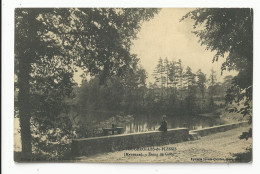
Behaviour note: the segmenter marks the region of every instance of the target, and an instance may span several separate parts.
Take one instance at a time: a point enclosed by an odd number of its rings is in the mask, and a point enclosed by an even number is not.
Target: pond
[[[214,126],[219,125],[227,123],[218,117],[195,116],[183,116],[167,115],[168,129],[174,128],[178,128],[183,127],[185,123],[190,130],[191,130]],[[151,116],[147,115],[147,116],[142,115],[138,115],[134,117],[134,120],[129,123],[126,123],[124,127],[125,131],[124,133],[132,133],[141,132],[152,131],[158,129],[162,120],[161,116]]]
[[[196,116],[185,116],[167,115],[166,119],[168,124],[168,129],[184,127],[185,123],[190,130],[191,130],[214,126],[228,123],[218,117]],[[146,114],[148,115],[134,115],[132,121],[125,123],[121,125],[124,129],[124,134],[142,132],[153,131],[158,129],[162,120],[162,116],[160,115],[150,115]],[[14,118],[14,134],[15,142],[14,147],[16,151],[20,151],[21,149],[21,142],[19,130],[20,130],[19,125],[19,118]],[[101,122],[108,119],[111,116],[99,114],[97,115],[91,115],[94,117],[89,120],[93,120],[95,119],[97,123]],[[101,126],[100,129],[102,130]]]

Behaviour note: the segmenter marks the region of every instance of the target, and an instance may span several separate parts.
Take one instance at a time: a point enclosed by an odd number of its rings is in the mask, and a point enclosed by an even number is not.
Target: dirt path
[[[219,162],[217,163],[230,162],[234,158],[234,154],[239,153],[245,152],[247,147],[249,147],[252,143],[252,139],[246,140],[240,140],[238,137],[242,132],[247,131],[250,127],[241,127],[235,129],[203,137],[198,140],[166,145],[164,146],[156,146],[153,148],[158,150],[150,151],[146,149],[138,150],[127,150],[108,153],[87,157],[81,157],[76,160],[78,162],[114,162],[118,163],[125,162],[144,162],[184,162],[188,163],[193,162]]]

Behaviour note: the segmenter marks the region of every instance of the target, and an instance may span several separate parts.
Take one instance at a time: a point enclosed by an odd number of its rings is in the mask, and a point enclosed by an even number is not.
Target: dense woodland
[[[132,114],[141,113],[146,113],[178,115],[182,115],[186,114],[191,116],[200,113],[209,112],[224,105],[226,91],[231,87],[232,80],[233,76],[226,76],[223,83],[217,81],[216,73],[213,69],[208,76],[200,70],[193,72],[190,67],[184,67],[180,59],[177,61],[169,61],[166,57],[166,59],[159,58],[153,74],[155,82],[153,83],[146,84],[147,75],[146,71],[136,62],[132,69],[127,71],[122,77],[114,76],[108,78],[104,84],[100,85],[100,78],[97,76],[89,80],[83,80],[81,87],[75,86],[73,92],[74,98],[70,98],[72,99],[77,111],[81,110],[83,114],[87,111],[98,112],[106,111],[118,113]]]
[[[217,82],[215,70],[209,74],[205,74],[200,70],[194,72],[190,67],[182,65],[181,58],[176,59],[158,58],[158,63],[154,70],[153,76],[156,83],[146,83],[147,73],[140,65],[137,55],[131,55],[129,51],[132,43],[141,27],[141,23],[149,20],[161,10],[158,9],[39,9],[23,9],[15,10],[15,74],[17,78],[15,85],[15,90],[18,94],[15,103],[15,112],[20,121],[22,148],[22,155],[21,160],[50,159],[63,159],[69,157],[70,147],[70,141],[80,128],[93,126],[92,122],[88,125],[79,123],[78,117],[93,121],[97,115],[85,114],[98,112],[107,115],[126,115],[140,113],[169,114],[187,115],[192,116],[197,114],[210,112],[227,104],[240,103],[244,106],[233,111],[252,116],[252,70],[253,54],[252,9],[198,9],[190,12],[181,19],[191,18],[194,22],[194,33],[202,45],[206,45],[208,50],[218,52],[212,59],[217,62],[220,57],[226,57],[221,70],[235,70],[239,73],[236,77],[226,76],[223,82]],[[73,79],[74,74],[79,67],[83,70],[81,86],[77,85]],[[251,137],[250,131],[243,136]]]

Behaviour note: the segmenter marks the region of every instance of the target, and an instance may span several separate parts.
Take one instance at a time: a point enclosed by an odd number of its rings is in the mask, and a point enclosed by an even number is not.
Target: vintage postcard
[[[14,162],[48,162],[145,163],[252,163],[252,96],[253,62],[253,9],[248,8],[114,8],[15,8],[15,72],[14,83],[15,87],[14,106]]]

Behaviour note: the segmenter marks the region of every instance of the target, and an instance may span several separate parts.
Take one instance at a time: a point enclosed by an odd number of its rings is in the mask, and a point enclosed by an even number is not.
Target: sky
[[[224,61],[224,59],[221,59],[217,62],[212,63],[212,59],[215,53],[210,51],[205,50],[206,46],[201,46],[198,41],[199,39],[192,33],[194,21],[190,19],[185,20],[180,22],[180,20],[185,14],[194,9],[176,8],[163,8],[159,13],[155,15],[153,19],[146,21],[142,23],[140,32],[137,35],[137,39],[133,41],[130,52],[137,55],[143,68],[147,71],[148,75],[147,82],[153,82],[155,81],[152,75],[155,68],[160,57],[164,58],[166,57],[170,60],[176,60],[181,59],[185,70],[188,65],[194,73],[199,69],[209,77],[211,69],[215,69],[217,76],[217,80],[221,82],[223,81],[223,77],[227,75],[236,75],[237,73],[233,71],[233,72],[224,71],[221,77],[221,65]],[[79,78],[79,74],[83,72],[80,71],[73,76],[75,80],[79,85],[81,82],[81,78]]]
[[[137,54],[140,59],[141,66],[148,72],[148,82],[154,82],[152,75],[154,69],[160,57],[164,58],[166,57],[170,60],[176,60],[181,59],[185,68],[189,65],[194,73],[200,68],[204,73],[209,74],[212,68],[217,72],[217,77],[219,81],[222,81],[224,76],[229,75],[235,75],[237,72],[229,72],[225,71],[222,76],[220,68],[222,63],[223,63],[224,59],[217,61],[219,62],[212,63],[212,59],[215,54],[214,52],[208,51],[205,50],[206,46],[201,46],[198,42],[198,38],[192,33],[194,20],[188,19],[181,22],[180,23],[180,19],[188,12],[192,10],[192,9],[165,8],[160,11],[154,18],[149,21],[144,22],[140,31],[138,34],[138,39],[133,41],[133,44],[131,48],[131,53]]]

